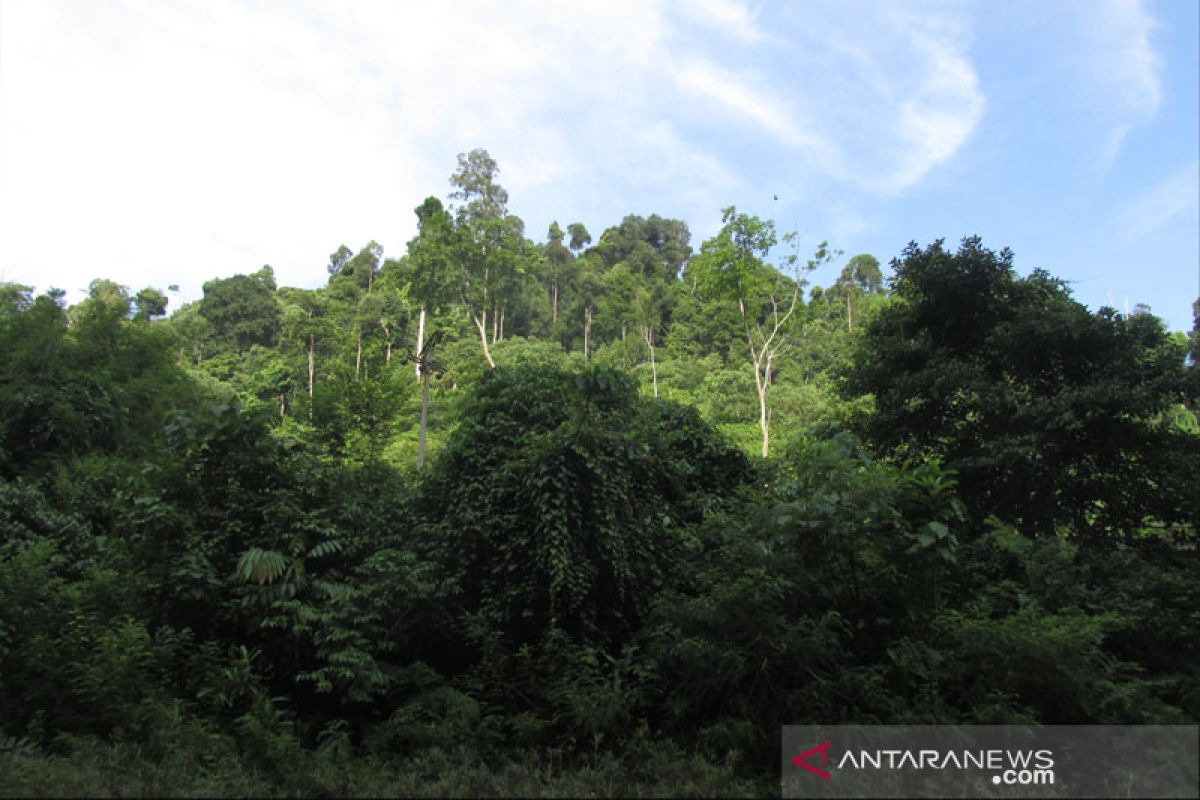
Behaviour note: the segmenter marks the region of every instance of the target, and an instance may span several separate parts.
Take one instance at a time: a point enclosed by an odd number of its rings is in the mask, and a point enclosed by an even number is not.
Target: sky
[[[1039,267],[1069,281],[1075,297],[1090,307],[1148,305],[1176,331],[1192,327],[1191,303],[1200,293],[1200,4],[1193,0],[1013,0],[997,2],[810,0],[574,0],[570,2],[363,0],[0,0],[0,280],[64,289],[76,301],[92,278],[105,277],[132,288],[179,286],[172,305],[199,298],[204,281],[272,265],[280,285],[322,286],[329,257],[342,243],[356,250],[374,239],[396,258],[416,231],[414,210],[426,196],[447,197],[458,153],[488,149],[529,238],[542,241],[551,221],[584,223],[595,237],[630,213],[685,219],[696,248],[719,229],[722,209],[731,205],[799,233],[804,251],[825,240],[846,254],[871,253],[886,265],[908,245],[979,235],[991,249],[1012,248],[1020,274]],[[818,285],[833,282],[840,262],[810,277]]]

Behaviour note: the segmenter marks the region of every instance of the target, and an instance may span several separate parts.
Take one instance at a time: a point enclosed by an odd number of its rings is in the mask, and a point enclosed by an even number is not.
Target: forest
[[[278,287],[272,267],[205,282],[200,300],[172,309],[173,286],[134,290],[100,277],[74,306],[63,291],[0,283],[0,796],[779,796],[779,726],[791,724],[1195,724],[1200,721],[1200,300],[1192,331],[1170,331],[1148,311],[1088,310],[1061,279],[977,238],[909,244],[901,253],[845,255],[831,243],[803,252],[796,235],[730,206],[713,238],[693,243],[686,221],[631,214],[594,237],[580,222],[553,223],[542,237],[510,212],[498,165],[484,149],[460,155],[444,201],[432,195],[415,209],[417,232],[403,254],[336,246],[323,288]],[[841,267],[832,286],[812,285],[813,270]]]

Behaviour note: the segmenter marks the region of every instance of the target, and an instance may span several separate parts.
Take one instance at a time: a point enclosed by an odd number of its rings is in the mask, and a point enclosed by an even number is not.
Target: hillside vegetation
[[[167,315],[167,293],[94,280],[86,300],[67,308],[61,292],[0,285],[0,795],[626,795],[777,796],[780,725],[809,723],[1195,723],[1200,720],[1200,367],[1200,334],[1168,333],[1150,313],[1089,312],[1047,271],[1017,272],[1013,256],[976,240],[908,246],[886,276],[874,256],[801,251],[770,222],[727,208],[720,233],[695,247],[684,221],[631,215],[593,239],[581,224],[551,225],[544,242],[528,240],[486,152],[461,155],[448,206],[432,196],[416,209],[420,232],[397,259],[375,245],[334,251],[324,288],[277,287],[272,269],[206,282],[202,299]],[[844,268],[832,287],[809,286],[809,271],[834,260]]]

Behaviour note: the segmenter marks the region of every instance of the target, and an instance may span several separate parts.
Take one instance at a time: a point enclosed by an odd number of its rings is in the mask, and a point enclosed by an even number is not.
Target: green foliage
[[[159,290],[149,287],[138,292],[134,300],[136,311],[133,319],[142,320],[151,320],[165,315],[168,304],[168,298]]]
[[[253,275],[236,275],[229,278],[208,281],[203,285],[204,297],[199,306],[199,313],[211,324],[217,345],[229,351],[242,352],[254,345],[273,346],[278,338],[281,321],[281,311],[274,296],[275,284],[269,266],[259,272]]]
[[[702,293],[709,297],[744,303],[771,292],[771,272],[763,263],[770,250],[778,241],[772,221],[740,213],[732,206],[723,210],[723,227],[716,237],[705,242],[700,255],[692,264],[689,273]]]
[[[83,302],[64,309],[64,293],[0,283],[0,784],[6,794],[302,795],[764,795],[778,790],[778,726],[793,723],[1194,723],[1200,715],[1200,567],[1195,559],[1197,367],[1185,365],[1186,336],[1167,337],[1150,314],[1087,313],[1045,272],[1018,279],[1009,260],[968,240],[958,253],[909,248],[888,297],[873,257],[853,257],[836,284],[801,301],[802,284],[764,264],[774,224],[728,211],[725,228],[693,259],[685,223],[630,215],[592,246],[582,225],[551,226],[545,247],[528,242],[484,150],[461,157],[452,214],[432,197],[417,209],[419,231],[404,257],[383,262],[379,245],[333,253],[327,287],[277,289],[271,270],[206,283],[205,298],[160,321],[166,297],[97,279]],[[407,355],[433,341],[428,470],[414,472],[422,386]],[[773,459],[746,459],[764,445],[763,412],[776,436]]]
[[[864,430],[879,452],[932,454],[960,472],[964,497],[977,515],[996,514],[1032,532],[1053,532],[1059,525],[1092,536],[1133,536],[1148,522],[1194,527],[1200,518],[1195,487],[1200,485],[1200,439],[1154,421],[1162,412],[1184,396],[1183,352],[1166,336],[1159,321],[1146,313],[1123,319],[1109,309],[1093,315],[1070,298],[1064,283],[1039,270],[1024,279],[1014,275],[1011,253],[986,250],[977,239],[966,239],[956,253],[947,252],[940,241],[923,250],[912,244],[896,266],[895,290],[904,302],[884,309],[860,344],[848,385],[853,392],[874,394],[877,412],[865,421]]]
[[[712,758],[735,752],[753,759],[768,751],[780,724],[819,722],[928,724],[1169,720],[1193,716],[1192,667],[1185,654],[1165,665],[1166,649],[1120,639],[1162,630],[1156,625],[1129,627],[1143,612],[1168,614],[1181,629],[1194,630],[1198,619],[1184,609],[1188,596],[1168,601],[1166,585],[1196,571],[1195,558],[1166,547],[1155,553],[1083,551],[1055,538],[1030,540],[1001,525],[980,536],[966,523],[951,475],[935,462],[896,466],[874,461],[848,436],[794,446],[770,482],[770,495],[733,514],[716,516],[698,532],[701,547],[688,562],[689,580],[657,601],[644,632],[651,684],[644,689],[667,714],[665,731],[694,740]],[[1142,580],[1167,582],[1150,592]]]
[[[653,214],[646,218],[636,215],[627,215],[619,225],[608,228],[601,236],[594,250],[596,256],[609,268],[619,263],[625,263],[636,275],[662,283],[668,283],[677,278],[691,254],[690,232],[685,222]],[[573,242],[580,242],[573,232]]]
[[[626,377],[602,368],[579,374],[533,367],[495,370],[480,381],[472,402],[463,409],[461,423],[422,489],[421,507],[438,523],[430,528],[431,553],[460,591],[465,610],[480,612],[516,642],[532,642],[557,627],[596,642],[619,642],[643,615],[650,596],[669,576],[684,526],[699,519],[703,506],[737,483],[746,470],[744,462],[717,442],[693,413],[670,404],[641,402]]]
[[[20,303],[0,319],[0,473],[11,476],[27,471],[45,471],[56,461],[92,451],[123,452],[140,456],[153,451],[165,412],[173,406],[185,404],[191,385],[171,362],[169,332],[156,326],[132,325],[126,320],[127,306],[122,300],[95,296],[73,310],[74,324],[51,295],[43,295],[31,303]]]
[[[455,245],[453,219],[436,197],[429,197],[415,210],[418,220],[418,236],[408,243],[407,280],[410,296],[430,313],[437,311],[451,300],[452,280],[452,249]]]

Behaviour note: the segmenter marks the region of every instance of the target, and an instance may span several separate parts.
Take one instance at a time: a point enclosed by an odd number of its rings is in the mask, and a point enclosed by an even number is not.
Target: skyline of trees
[[[851,256],[832,287],[806,287],[812,268],[836,255],[826,244],[808,257],[768,221],[727,208],[722,230],[696,246],[684,221],[630,214],[595,237],[578,223],[552,224],[537,243],[507,211],[496,164],[480,151],[462,156],[448,206],[431,196],[417,208],[418,234],[395,258],[374,243],[332,250],[323,288],[278,287],[272,268],[205,282],[203,298],[164,317],[164,293],[93,280],[86,299],[67,307],[63,293],[0,283],[0,785],[19,795],[127,792],[155,795],[373,795],[437,785],[450,794],[777,794],[779,726],[809,719],[874,724],[1191,724],[1200,718],[1200,549],[1200,367],[1187,359],[1200,337],[1168,332],[1152,313],[1089,312],[1047,271],[1018,275],[1012,255],[975,239],[908,246],[887,283],[873,255]],[[479,764],[479,783],[457,783],[464,763]],[[531,776],[498,791],[517,763]]]

